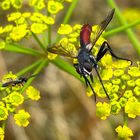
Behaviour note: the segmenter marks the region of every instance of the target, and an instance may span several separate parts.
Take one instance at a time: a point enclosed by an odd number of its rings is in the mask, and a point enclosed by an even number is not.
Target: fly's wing
[[[92,42],[92,48],[89,50],[91,51],[93,47],[94,46],[101,35],[106,28],[108,24],[109,24],[113,17],[115,10],[116,9],[112,9],[108,14],[106,18],[99,24],[96,31],[95,32],[94,38]]]
[[[48,48],[48,51],[52,53],[53,53],[67,57],[76,58],[77,56],[77,52],[76,48],[75,48],[68,46],[64,47],[60,44],[61,45],[55,45],[52,47]]]

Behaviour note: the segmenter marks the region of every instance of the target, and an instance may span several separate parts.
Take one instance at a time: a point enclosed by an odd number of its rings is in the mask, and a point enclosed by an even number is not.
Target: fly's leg
[[[109,45],[106,41],[104,41],[100,48],[100,49],[97,55],[96,59],[97,63],[100,59],[101,61],[101,59],[106,53],[108,50],[110,52],[111,56],[117,59],[130,61],[132,65],[132,61],[131,60],[119,57],[115,54],[114,53]],[[103,84],[103,82],[96,67],[94,67],[95,69],[101,84],[102,84],[102,86],[105,92],[106,96],[110,99],[108,94]]]
[[[90,74],[90,79],[93,84],[93,76],[94,75]]]
[[[96,94],[93,88],[92,87],[91,83],[90,82],[87,77],[83,75],[83,76],[85,80],[86,85],[89,85],[94,95],[95,103],[96,101]]]
[[[86,76],[86,74],[83,69],[81,69],[79,64],[75,63],[77,64],[73,64],[76,70],[80,75],[80,76],[84,77],[85,82],[87,87],[89,86],[91,89],[94,95],[95,103],[96,101],[96,94],[93,88],[92,87],[91,83],[90,82]],[[93,82],[93,78],[92,74],[88,75],[90,76],[91,82]]]
[[[115,54],[114,53],[111,48],[109,44],[105,41],[104,41],[100,48],[100,49],[97,55],[96,59],[97,63],[106,53],[108,50],[110,52],[111,56],[117,59],[123,60],[130,61],[132,65],[132,61],[128,59],[119,57]]]
[[[109,100],[110,100],[110,98],[105,88],[102,80],[99,73],[97,68],[95,66],[95,70],[97,74],[97,75],[102,86],[106,95]]]

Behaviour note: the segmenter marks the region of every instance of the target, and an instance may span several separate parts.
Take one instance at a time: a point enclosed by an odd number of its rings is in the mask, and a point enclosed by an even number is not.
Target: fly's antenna
[[[84,79],[85,79],[86,85],[89,85],[91,89],[94,94],[94,97],[96,103],[96,94],[93,88],[92,87],[91,83],[90,82],[87,77],[83,75]]]
[[[110,100],[110,98],[105,88],[102,80],[98,71],[96,67],[94,67],[98,77],[101,84],[108,99]]]

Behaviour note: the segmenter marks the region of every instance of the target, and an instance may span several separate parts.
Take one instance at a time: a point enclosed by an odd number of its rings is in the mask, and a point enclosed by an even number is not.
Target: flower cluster
[[[103,102],[97,102],[96,105],[96,112],[97,116],[104,120],[105,119],[112,114],[117,115],[115,114],[119,114],[122,110],[129,118],[135,118],[136,116],[140,116],[140,102],[139,98],[140,94],[140,67],[139,62],[137,62],[137,66],[131,66],[131,62],[130,61],[120,60],[113,61],[112,57],[110,54],[106,54],[102,59],[100,64],[99,62],[100,67],[99,71],[105,86],[107,92],[110,98],[109,103]],[[118,126],[118,128],[116,128],[116,132],[117,132],[119,137],[125,139],[131,139],[130,137],[133,135],[132,130],[126,126],[120,127],[122,126]],[[93,85],[95,91],[98,97],[104,98],[106,95],[101,84],[98,79],[95,79]],[[90,96],[93,94],[88,88],[88,95]]]
[[[135,117],[140,115],[140,108],[138,107],[140,103],[138,99],[138,98],[140,95],[140,83],[139,85],[140,79],[140,70],[139,63],[137,67],[135,66],[129,66],[130,64],[131,63],[123,60],[121,60],[113,62],[113,61],[109,59],[112,57],[108,57],[109,54],[102,59],[101,63],[104,65],[105,69],[104,69],[100,71],[103,78],[104,84],[105,87],[108,93],[111,100],[110,101],[110,106],[111,108],[110,113],[113,114],[118,114],[124,107],[126,113],[128,114],[128,117],[135,118]],[[99,97],[104,97],[106,96],[101,85],[97,80],[95,84],[93,84],[95,91]],[[106,69],[107,68],[110,67],[108,72]],[[108,59],[106,58],[107,56],[108,58]],[[109,62],[109,66],[108,64]]]
[[[64,8],[63,4],[65,3],[63,2],[72,2],[72,0],[48,0],[46,3],[45,0],[38,0],[40,1],[34,0],[30,0],[28,4],[29,6],[34,8],[37,9],[37,12],[20,12],[16,9],[20,9],[23,7],[24,3],[24,1],[22,0],[2,0],[1,4],[0,2],[0,7],[4,10],[8,10],[11,8],[15,8],[15,12],[10,13],[7,17],[8,24],[5,26],[0,26],[0,37],[1,35],[0,42],[1,45],[0,49],[2,49],[5,47],[5,43],[16,42],[18,42],[25,38],[32,36],[32,34],[40,34],[44,32],[49,28],[47,27],[55,23],[56,15],[57,14]],[[42,10],[46,11],[47,9],[48,15],[49,16],[42,14],[43,12]]]
[[[1,85],[0,90],[2,97],[1,95],[0,108],[0,121],[2,121],[7,120],[10,113],[14,115],[15,123],[20,126],[26,127],[29,123],[29,120],[28,120],[30,117],[29,113],[22,109],[19,110],[18,109],[18,107],[26,101],[27,99],[36,100],[36,101],[40,99],[40,92],[34,88],[35,87],[29,86],[26,90],[26,94],[22,94],[21,91],[23,84],[21,83],[15,84],[18,79],[18,77],[11,72],[8,74],[3,76]],[[18,113],[16,113],[17,111],[17,109],[18,111]]]

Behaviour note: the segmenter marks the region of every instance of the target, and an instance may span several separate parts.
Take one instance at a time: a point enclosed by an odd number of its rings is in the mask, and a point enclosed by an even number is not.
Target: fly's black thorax
[[[83,49],[83,48],[79,50],[78,56],[78,60],[80,64],[84,63],[85,62],[91,62],[89,60],[90,56],[89,51],[88,53],[87,49]]]
[[[81,48],[83,49],[80,49],[77,57],[79,64],[83,65],[84,63],[88,63],[93,67],[95,67],[97,64],[95,57],[92,55],[90,51],[85,48]]]

